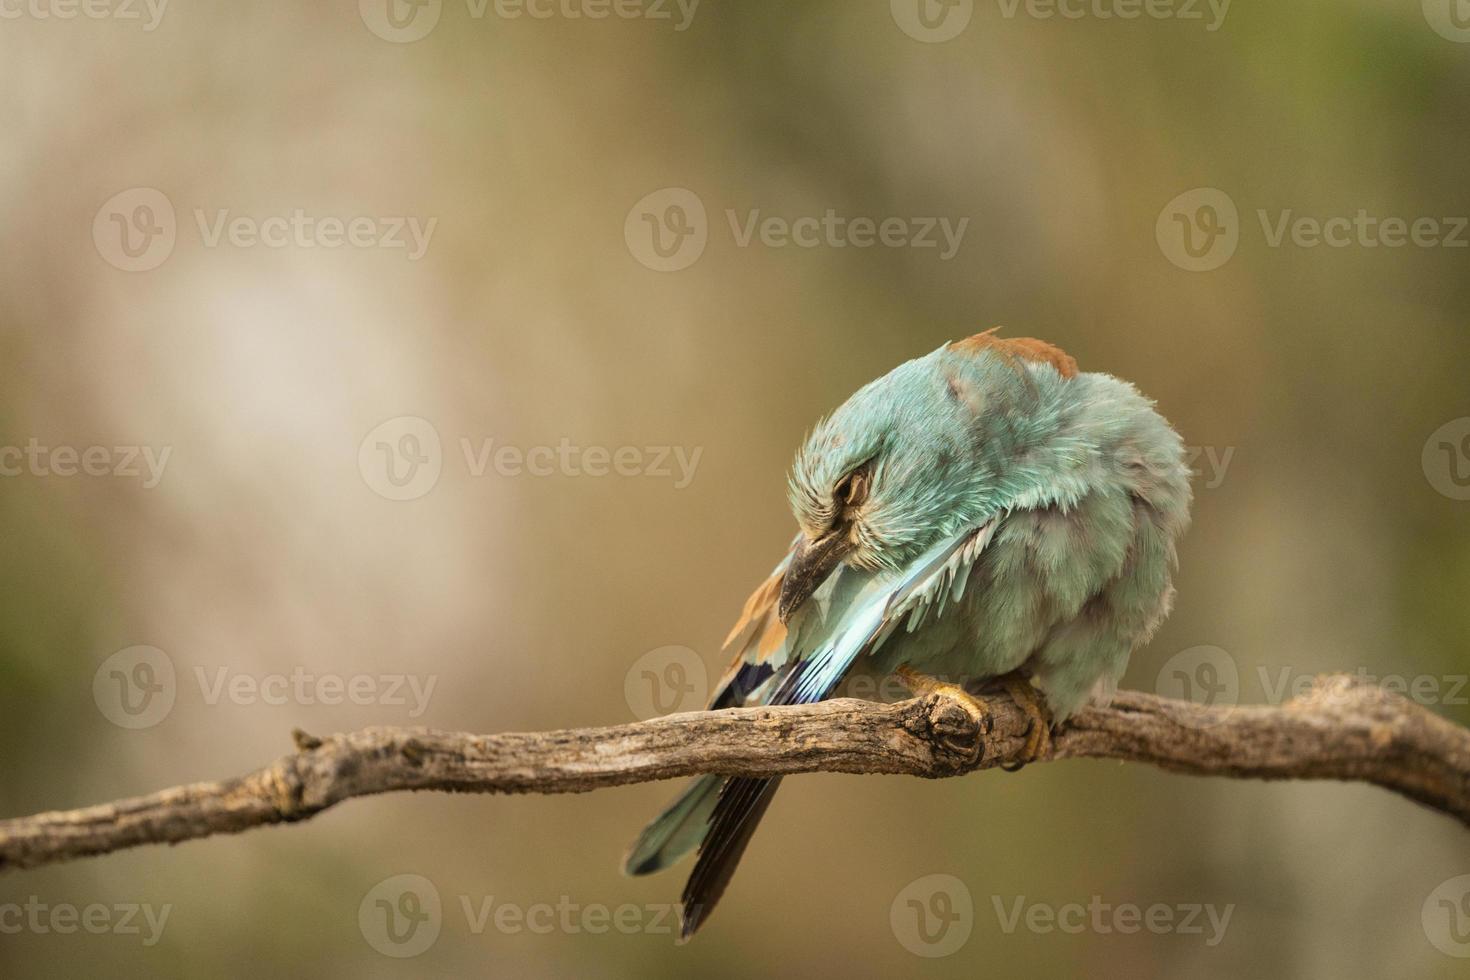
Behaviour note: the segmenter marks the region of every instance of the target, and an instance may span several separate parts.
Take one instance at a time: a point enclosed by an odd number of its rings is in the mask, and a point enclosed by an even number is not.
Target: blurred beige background
[[[291,727],[326,733],[380,722],[493,732],[621,722],[634,718],[645,669],[724,666],[717,643],[792,531],[783,484],[790,453],[818,415],[897,362],[992,325],[1058,342],[1089,368],[1134,380],[1200,451],[1195,525],[1183,549],[1177,612],[1125,681],[1146,690],[1235,671],[1229,698],[1258,703],[1322,669],[1415,680],[1434,710],[1470,723],[1466,635],[1470,628],[1470,343],[1466,237],[1448,218],[1470,214],[1470,31],[1432,0],[1315,0],[1167,17],[1040,16],[1046,7],[873,1],[637,3],[596,20],[597,0],[558,0],[545,19],[472,3],[141,4],[63,20],[60,0],[0,6],[0,230],[0,446],[50,450],[0,480],[0,816],[67,807],[245,771],[288,751]],[[656,784],[559,799],[405,795],[352,802],[305,824],[0,877],[0,905],[169,908],[161,931],[0,929],[4,976],[483,976],[1022,975],[1461,977],[1470,919],[1436,921],[1435,888],[1470,871],[1470,838],[1449,820],[1367,787],[1203,781],[1130,766],[1074,762],[947,781],[819,776],[788,781],[717,915],[692,945],[677,949],[650,908],[677,899],[682,874],[630,881],[617,872],[622,848],[674,787]],[[1223,937],[1185,932],[1003,928],[1016,903],[1232,908]],[[813,248],[741,236],[756,218],[943,219],[965,231],[955,252],[819,235]],[[437,937],[416,958],[358,923],[381,881],[421,875],[441,898]],[[936,873],[957,879],[973,910],[949,951],[903,927],[906,888]],[[637,931],[501,929],[480,910],[562,902],[579,910],[636,905]],[[473,463],[489,446],[637,448],[609,475]],[[1432,218],[1441,243],[1388,246],[1360,228],[1312,248],[1309,225],[1362,211],[1376,220]],[[168,454],[159,477],[55,473],[93,445],[97,470],[126,469],[126,449]],[[300,675],[359,684],[366,704],[295,689]]]

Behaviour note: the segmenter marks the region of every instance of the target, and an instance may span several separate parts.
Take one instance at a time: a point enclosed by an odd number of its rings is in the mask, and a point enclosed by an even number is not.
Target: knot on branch
[[[974,703],[949,692],[934,692],[916,701],[917,708],[912,724],[905,727],[927,743],[931,750],[932,777],[957,775],[979,768],[984,759],[987,738],[993,730],[993,718]]]

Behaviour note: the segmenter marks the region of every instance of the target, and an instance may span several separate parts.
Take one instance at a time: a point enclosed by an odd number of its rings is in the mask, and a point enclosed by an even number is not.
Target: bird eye
[[[846,475],[839,482],[834,490],[834,501],[848,508],[860,506],[866,499],[868,491],[868,474],[862,470],[857,470]]]

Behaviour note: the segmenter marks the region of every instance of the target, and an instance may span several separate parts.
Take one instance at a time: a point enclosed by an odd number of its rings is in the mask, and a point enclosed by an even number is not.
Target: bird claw
[[[1050,712],[1036,689],[1026,677],[1016,671],[1003,676],[999,681],[1007,692],[1028,717],[1028,726],[1025,734],[1026,740],[1018,761],[998,763],[1000,769],[1007,772],[1018,772],[1028,764],[1046,756],[1050,753],[1052,744]]]
[[[929,696],[941,701],[951,711],[956,705],[965,715],[967,720],[963,723],[956,718],[945,719],[943,711],[931,714],[931,721],[945,748],[969,759],[973,763],[978,762],[984,751],[984,739],[993,731],[994,723],[992,714],[986,701],[967,691],[961,686],[941,681],[902,665],[894,672],[914,696]]]

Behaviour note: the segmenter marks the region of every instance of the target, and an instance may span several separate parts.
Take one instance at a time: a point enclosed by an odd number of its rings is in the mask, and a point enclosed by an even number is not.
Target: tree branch
[[[614,727],[486,735],[381,727],[320,739],[296,732],[297,752],[240,778],[186,786],[97,806],[0,821],[0,870],[35,867],[150,843],[171,843],[306,818],[349,798],[401,790],[564,793],[699,774],[769,776],[821,771],[946,777],[1019,761],[1028,724],[1025,713],[1006,694],[986,695],[994,724],[984,732],[952,696],[938,694],[891,704],[842,699],[806,706],[695,712]],[[1306,694],[1279,707],[1205,707],[1137,692],[1121,692],[1109,708],[1086,708],[1061,728],[1044,759],[1105,758],[1145,762],[1181,773],[1267,779],[1326,779],[1367,782],[1392,790],[1470,825],[1470,732],[1372,684],[1341,675],[1320,677]]]

